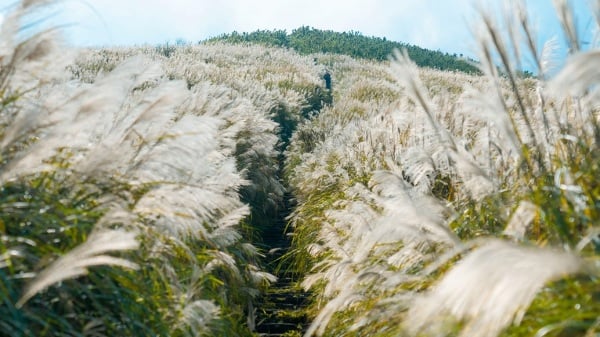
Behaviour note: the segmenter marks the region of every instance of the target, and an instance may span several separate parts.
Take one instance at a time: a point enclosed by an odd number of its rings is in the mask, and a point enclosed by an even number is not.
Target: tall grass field
[[[417,67],[401,49],[384,62],[334,54],[299,54],[292,49],[212,41],[196,44],[87,49],[68,47],[58,28],[46,27],[39,18],[54,1],[25,0],[9,5],[0,27],[0,336],[268,336],[259,331],[264,294],[278,282],[266,238],[284,214],[291,246],[276,263],[295,272],[297,284],[310,294],[309,302],[298,309],[308,318],[307,324],[280,336],[472,336],[599,337],[600,333],[600,44],[584,42],[567,0],[553,1],[570,53],[563,65],[557,56],[557,40],[539,42],[523,2],[515,1],[506,16],[481,11],[474,30],[479,72],[463,73]],[[523,75],[524,59],[533,67],[533,76]],[[600,27],[600,2],[595,1],[596,26]],[[322,78],[331,75],[331,90]]]

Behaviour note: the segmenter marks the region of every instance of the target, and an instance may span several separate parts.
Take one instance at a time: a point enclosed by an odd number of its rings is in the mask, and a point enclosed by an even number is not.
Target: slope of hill
[[[242,33],[234,32],[209,39],[205,42],[223,41],[231,43],[256,43],[268,46],[283,47],[290,48],[302,54],[323,53],[332,53],[346,55],[357,58],[383,61],[388,60],[395,50],[406,50],[409,56],[418,66],[444,70],[457,71],[469,73],[478,73],[479,71],[472,61],[462,59],[457,56],[437,51],[428,50],[417,46],[399,42],[390,41],[385,38],[373,37],[367,37],[358,32],[336,32],[329,30],[321,30],[305,26],[294,30],[289,34],[283,30],[260,30],[248,33]]]

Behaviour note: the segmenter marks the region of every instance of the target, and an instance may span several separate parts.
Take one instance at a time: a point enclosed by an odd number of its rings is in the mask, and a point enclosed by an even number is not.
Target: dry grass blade
[[[570,52],[573,53],[579,52],[580,47],[579,44],[579,36],[576,25],[576,19],[568,0],[553,0],[553,3],[564,33],[566,35],[569,46]]]
[[[17,303],[16,307],[22,307],[31,297],[55,283],[87,274],[87,268],[92,266],[105,265],[122,266],[120,267],[135,269],[137,265],[121,258],[118,258],[102,254],[113,251],[121,251],[135,249],[138,247],[135,233],[118,230],[106,230],[108,231],[98,232],[91,234],[86,242],[75,248],[65,255],[59,258],[37,275],[32,282],[27,285],[24,293]]]

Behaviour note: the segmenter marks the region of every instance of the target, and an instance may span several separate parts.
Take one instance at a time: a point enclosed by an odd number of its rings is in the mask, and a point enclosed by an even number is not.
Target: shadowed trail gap
[[[290,252],[291,238],[286,231],[288,222],[287,218],[294,209],[293,196],[285,181],[282,181],[286,190],[281,207],[274,212],[270,212],[271,219],[261,219],[269,225],[259,229],[260,243],[255,244],[265,252],[264,266],[268,272],[276,276],[278,280],[268,288],[256,304],[256,333],[261,337],[294,336],[302,336],[310,323],[305,309],[310,303],[309,294],[302,289],[298,284],[304,276],[294,268],[291,262],[293,259],[285,256]],[[319,113],[324,106],[332,103],[331,91],[321,88],[316,88],[313,94],[306,97],[306,107],[301,113],[304,118],[313,113]],[[280,125],[280,135],[281,151],[278,159],[279,171],[279,177],[283,177],[283,169],[285,158],[284,154],[296,125],[287,123],[287,118],[276,115],[275,119]]]

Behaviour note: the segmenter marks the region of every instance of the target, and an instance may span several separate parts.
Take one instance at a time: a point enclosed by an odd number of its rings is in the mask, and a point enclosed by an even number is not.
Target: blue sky
[[[475,0],[266,0],[63,0],[58,11],[59,15],[54,19],[58,22],[72,24],[65,30],[70,43],[80,46],[130,45],[135,44],[156,44],[182,39],[192,42],[236,30],[240,32],[261,29],[285,29],[289,31],[303,25],[338,31],[358,31],[370,36],[377,36],[446,52],[475,56],[472,33],[468,24],[475,16]],[[562,40],[551,0],[524,0],[543,41],[555,36]],[[584,32],[591,29],[592,18],[588,0],[570,0],[575,5],[579,25]],[[480,0],[483,6],[498,9],[506,0]]]

